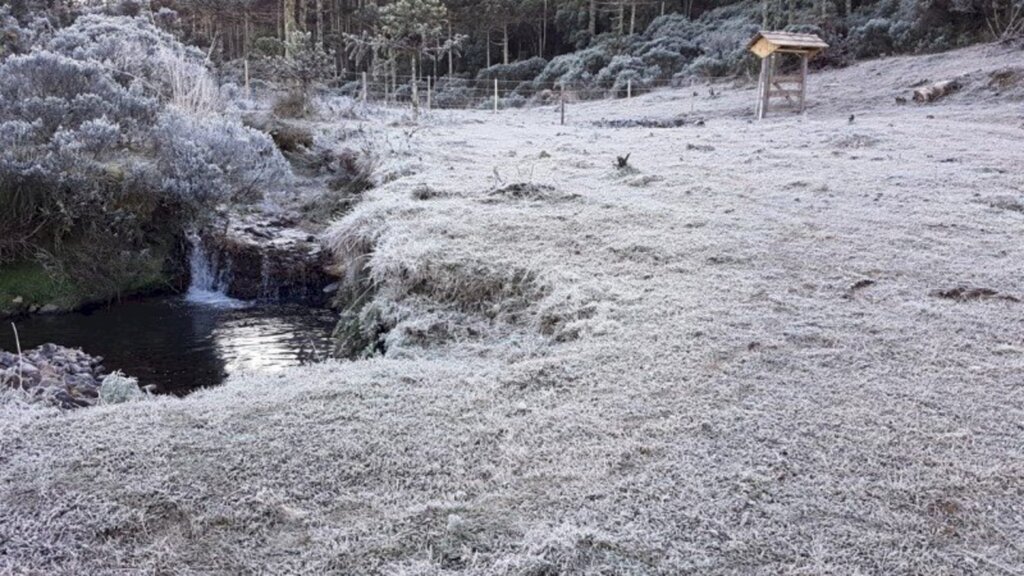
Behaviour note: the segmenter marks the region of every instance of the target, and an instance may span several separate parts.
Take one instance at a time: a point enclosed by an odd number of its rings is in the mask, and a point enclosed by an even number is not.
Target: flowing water
[[[81,348],[89,354],[103,356],[106,367],[138,378],[142,385],[153,384],[157,392],[182,395],[199,388],[217,385],[229,375],[243,371],[271,371],[324,359],[331,349],[330,335],[335,321],[334,315],[326,310],[294,305],[243,302],[226,297],[221,290],[226,274],[195,240],[190,263],[193,281],[186,295],[144,299],[121,303],[89,312],[31,317],[16,322],[23,350],[48,342]],[[0,332],[0,349],[15,350],[13,331],[8,326]]]

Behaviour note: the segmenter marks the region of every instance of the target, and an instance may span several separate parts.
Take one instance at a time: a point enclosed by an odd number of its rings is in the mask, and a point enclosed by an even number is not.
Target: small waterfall
[[[192,233],[188,235],[190,247],[189,261],[191,281],[186,297],[187,301],[195,303],[217,306],[236,307],[244,303],[227,296],[224,290],[229,278],[227,269],[220,266],[216,255],[211,256],[199,234]]]

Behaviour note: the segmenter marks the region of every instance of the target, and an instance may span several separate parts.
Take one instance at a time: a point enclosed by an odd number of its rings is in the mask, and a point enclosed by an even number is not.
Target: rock
[[[26,361],[23,361],[14,369],[18,372],[26,376],[34,375],[39,373],[39,368],[33,364]]]
[[[19,296],[18,296],[13,299],[12,298],[12,303],[16,305],[22,305],[24,301],[23,297]]]
[[[100,363],[103,359],[90,356],[81,350],[68,348],[49,343],[24,352],[20,355],[0,350],[0,386],[23,391],[22,398],[27,402],[67,409],[74,409],[98,404],[102,382],[106,372]],[[132,397],[131,387],[125,387],[129,390],[122,395]],[[122,380],[135,381],[119,375]]]
[[[118,371],[105,377],[99,389],[99,397],[102,404],[117,404],[141,400],[147,396],[144,391],[140,388],[136,379],[125,376]]]
[[[56,305],[51,303],[43,306],[38,310],[38,314],[54,314],[62,310]]]
[[[269,300],[307,303],[317,305],[325,304],[329,296],[322,289],[337,279],[330,267],[333,262],[330,253],[321,246],[316,236],[298,228],[277,226],[271,222],[260,220],[258,216],[247,216],[231,222],[225,230],[208,231],[202,234],[202,242],[212,259],[218,261],[225,285],[221,287],[228,296],[243,300]]]

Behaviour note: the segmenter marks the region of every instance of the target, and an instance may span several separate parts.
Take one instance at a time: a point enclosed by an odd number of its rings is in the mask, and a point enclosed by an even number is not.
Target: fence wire
[[[340,94],[369,103],[376,103],[389,106],[416,107],[423,109],[464,109],[495,110],[544,106],[562,103],[631,98],[659,89],[692,87],[697,80],[620,78],[609,81],[592,80],[576,82],[498,79],[492,78],[463,78],[444,76],[437,78],[431,76],[413,77],[406,75],[377,75],[356,73],[341,77],[331,82],[330,94]]]

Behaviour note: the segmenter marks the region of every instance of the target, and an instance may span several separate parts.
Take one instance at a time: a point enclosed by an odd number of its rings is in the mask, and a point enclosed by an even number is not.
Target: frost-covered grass
[[[1021,298],[1024,215],[1004,199],[1021,197],[1022,119],[1016,104],[984,87],[988,72],[1013,64],[1016,54],[989,47],[941,56],[870,63],[813,77],[807,117],[779,116],[750,123],[751,88],[652,93],[632,101],[573,105],[568,126],[558,127],[556,110],[437,113],[417,136],[419,173],[396,177],[370,193],[329,235],[340,256],[378,284],[373,304],[389,330],[384,358],[293,369],[279,375],[244,375],[192,397],[96,408],[64,415],[12,405],[0,409],[0,572],[54,573],[559,574],[1015,574],[1024,563],[1024,394],[1024,304],[1005,298],[949,299],[938,294],[963,285]],[[919,77],[936,79],[971,72],[966,90],[934,107],[896,106],[891,99]],[[596,127],[601,118],[668,118],[683,112],[705,118],[705,124],[664,129]],[[617,171],[614,158],[628,153],[633,172]],[[552,188],[505,188],[519,181]]]

